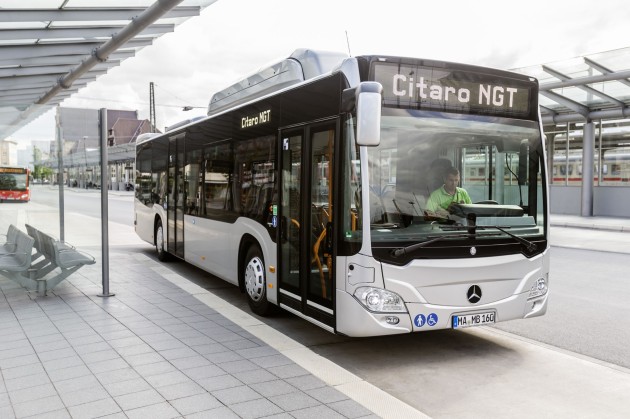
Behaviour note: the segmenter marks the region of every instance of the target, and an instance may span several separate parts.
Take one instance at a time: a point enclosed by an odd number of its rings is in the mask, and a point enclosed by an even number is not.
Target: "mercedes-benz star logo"
[[[480,301],[482,294],[481,288],[477,285],[473,285],[468,289],[467,294],[467,298],[470,303],[474,304]]]

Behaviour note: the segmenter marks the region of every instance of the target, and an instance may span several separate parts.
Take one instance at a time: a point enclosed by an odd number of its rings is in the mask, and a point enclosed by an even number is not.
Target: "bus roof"
[[[537,83],[532,77],[508,71],[459,63],[411,57],[379,55],[366,55],[351,57],[346,53],[330,51],[325,51],[301,48],[296,50],[288,57],[262,67],[257,71],[237,82],[213,94],[208,107],[207,116],[184,120],[166,127],[165,132],[173,131],[228,110],[283,90],[295,87],[301,84],[337,71],[341,71],[347,79],[350,86],[355,87],[362,79],[366,78],[370,63],[376,62],[385,63],[412,63],[421,66],[462,70]],[[138,144],[164,134],[160,133],[150,133],[141,135],[136,142]],[[363,76],[358,75],[363,72]]]
[[[329,73],[339,66],[349,56],[343,53],[326,51],[317,51],[309,49],[297,49],[287,58],[267,66],[263,67],[251,75],[214,94],[209,102],[208,115],[214,114],[229,107],[246,102],[292,85]]]

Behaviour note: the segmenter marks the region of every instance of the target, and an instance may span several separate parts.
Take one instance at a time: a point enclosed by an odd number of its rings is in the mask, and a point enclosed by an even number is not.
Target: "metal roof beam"
[[[53,27],[37,29],[6,29],[0,31],[0,41],[8,40],[57,39],[87,39],[100,37],[101,38],[109,38],[122,29],[124,25],[106,25],[97,27],[83,27],[79,26],[58,28],[59,27]],[[140,36],[153,35],[159,35],[174,31],[175,24],[156,24],[148,27],[139,34]],[[31,45],[33,44],[25,41],[22,45]],[[14,43],[10,45],[18,45]]]
[[[559,88],[576,86],[608,81],[618,81],[622,79],[630,78],[630,70],[623,71],[600,75],[575,78],[565,81],[554,82],[542,84],[539,86],[541,91],[545,90],[546,91]]]
[[[586,120],[611,119],[625,118],[630,117],[630,107],[625,107],[623,108],[619,108],[590,112]],[[542,121],[544,125],[548,125],[560,123],[575,122],[584,122],[584,116],[576,113],[568,113],[570,114],[546,115],[542,115]]]
[[[71,64],[76,66],[78,59],[86,55],[71,55],[66,55],[50,56],[42,57],[38,57],[19,59],[8,59],[0,55],[0,66],[11,66],[34,67],[52,65],[60,65]],[[135,56],[135,50],[126,50],[120,51],[111,54],[109,58],[115,60],[123,60]]]
[[[539,109],[540,107],[541,111],[544,111],[548,114],[556,115],[557,113],[556,111],[552,109],[542,105],[539,105]]]
[[[2,57],[0,61],[30,58],[34,58],[46,56],[69,55],[84,55],[89,56],[91,52],[104,44],[104,42],[77,42],[70,44],[36,44],[29,46],[6,46],[2,47]],[[130,39],[124,43],[124,48],[130,48],[143,47],[152,44],[152,39]]]
[[[57,82],[60,77],[55,75],[51,75],[47,76],[42,75],[40,76],[28,76],[16,78],[17,77],[0,78],[0,89],[4,89],[9,88],[19,82],[20,86],[26,87],[36,86],[42,83],[48,83],[48,86],[53,85]],[[94,78],[107,72],[107,69],[102,69],[98,70],[95,70],[88,73],[83,73],[91,75]]]
[[[576,112],[581,115],[585,118],[587,118],[591,110],[586,106],[565,97],[554,92],[548,91],[540,91],[540,94]]]
[[[31,103],[39,97],[39,93],[35,93],[33,94],[24,94],[8,95],[4,95],[0,96],[4,104],[10,103],[29,104]]]
[[[148,9],[140,7],[118,8],[95,7],[93,8],[75,8],[53,9],[0,9],[0,22],[39,22],[62,21],[68,22],[72,21],[89,22],[94,21],[117,20],[132,20],[140,16]],[[172,7],[159,16],[162,18],[179,18],[197,16],[200,14],[200,7],[196,6],[184,6],[175,8]],[[159,0],[155,3],[164,3]]]
[[[13,89],[3,89],[0,93],[0,97],[19,94],[33,94],[37,92],[41,93],[43,89],[41,88],[25,88],[17,87]]]
[[[579,84],[581,85],[574,86],[588,93],[599,97],[617,106],[624,107],[625,103],[617,99],[602,92],[584,84]],[[572,78],[558,71],[547,66],[543,65],[542,67],[544,71],[558,78],[563,81],[573,80]]]
[[[60,76],[69,72],[75,66],[69,65],[59,65],[57,66],[49,66],[27,67],[18,67],[0,68],[0,78],[7,77],[16,77],[42,75],[51,75],[56,74]],[[120,64],[120,61],[116,60],[109,60],[94,67],[99,69],[104,68],[108,69],[116,66]]]
[[[612,70],[591,59],[584,57],[584,62],[589,66],[604,74],[613,74],[616,73]],[[630,86],[630,80],[629,80],[625,78],[624,78],[616,80],[628,86]]]
[[[183,0],[158,0],[137,17],[121,31],[93,52],[92,56],[88,59],[84,61],[66,76],[60,80],[58,84],[35,103],[39,104],[43,104],[51,100],[60,90],[69,88],[75,80],[98,63],[106,60],[110,54],[128,43],[135,36],[158,19],[166,15],[173,8],[179,4]],[[199,7],[196,12],[199,13]]]

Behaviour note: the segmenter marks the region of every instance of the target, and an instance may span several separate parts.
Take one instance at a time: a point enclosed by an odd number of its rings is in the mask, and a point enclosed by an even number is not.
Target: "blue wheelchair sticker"
[[[438,316],[436,315],[438,314],[432,313],[427,316],[427,323],[429,326],[433,326],[437,325],[438,321]]]
[[[272,227],[276,228],[277,226],[277,217],[278,216],[274,215],[272,217],[272,223],[271,221]]]
[[[426,323],[426,319],[424,315],[422,314],[418,314],[414,319],[414,325],[417,327],[421,327]]]

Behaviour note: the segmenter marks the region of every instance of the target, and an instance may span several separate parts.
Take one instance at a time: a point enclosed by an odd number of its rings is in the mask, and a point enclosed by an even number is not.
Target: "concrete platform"
[[[8,279],[0,278],[0,418],[125,418],[329,418],[424,417],[421,413],[270,328],[243,311],[233,307],[142,254],[113,251],[109,288],[117,294],[107,298],[97,297],[102,290],[100,265],[86,267],[74,274],[45,297],[25,290]]]

